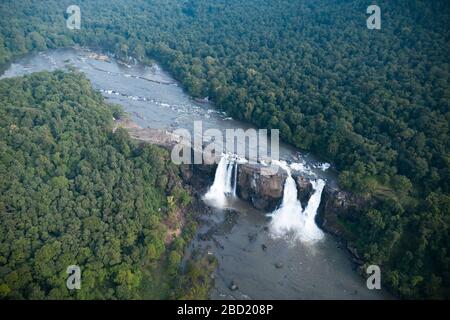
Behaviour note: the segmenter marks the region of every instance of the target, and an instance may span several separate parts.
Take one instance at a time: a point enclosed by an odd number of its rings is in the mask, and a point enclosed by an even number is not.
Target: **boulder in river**
[[[239,289],[238,285],[233,281],[230,283],[229,289],[232,291],[235,291]]]
[[[256,241],[258,234],[256,233],[250,233],[248,236],[249,242],[252,243]]]
[[[243,200],[251,202],[254,207],[261,210],[272,211],[276,209],[281,203],[283,196],[284,184],[287,177],[286,172],[280,172],[274,175],[267,175],[261,174],[261,165],[253,164],[244,164],[240,166],[238,178],[237,191],[238,196]]]

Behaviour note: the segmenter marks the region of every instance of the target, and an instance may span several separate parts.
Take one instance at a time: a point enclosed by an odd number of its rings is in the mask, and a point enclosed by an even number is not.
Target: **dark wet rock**
[[[309,179],[303,176],[295,176],[294,178],[296,182],[298,194],[298,198],[300,201],[303,208],[306,208],[308,201],[312,195],[314,191],[313,187]]]
[[[287,176],[286,173],[281,170],[276,174],[270,175],[264,175],[264,169],[260,165],[254,164],[242,164],[239,168],[237,191],[238,196],[242,199],[251,202],[254,207],[261,210],[272,211],[281,203],[283,195],[284,185]]]
[[[284,185],[288,174],[284,170],[280,169],[274,175],[268,168],[258,164],[251,164],[247,163],[238,165],[237,195],[242,199],[249,202],[257,209],[269,212],[273,211],[280,206],[283,197]],[[192,186],[199,195],[206,193],[208,188],[213,182],[217,165],[216,163],[205,164],[187,165],[180,165],[180,173],[184,182]],[[303,206],[305,206],[313,191],[309,178],[302,176],[294,176],[298,187],[299,198]]]
[[[237,223],[239,215],[239,212],[234,210],[228,209],[224,211],[224,220],[221,222],[217,224],[215,230],[214,229],[215,234],[225,236],[223,237],[227,238],[227,234],[229,234]]]
[[[214,179],[215,173],[217,166],[216,164],[209,165],[205,164],[194,164],[196,165],[191,165],[191,167],[193,171],[193,173],[199,175],[203,177],[203,179],[207,179],[211,181]]]
[[[317,218],[316,218],[318,225],[322,227],[326,231],[340,238],[346,239],[349,235],[345,234],[345,229],[340,225],[339,220],[341,218],[350,218],[353,213],[354,215],[354,209],[363,206],[364,202],[362,199],[343,191],[342,191],[325,186],[322,196],[322,200],[318,212]]]
[[[364,265],[364,261],[360,259],[358,259],[353,257],[352,260],[356,265],[360,266]]]
[[[361,258],[359,254],[358,253],[357,249],[353,247],[353,245],[349,243],[347,243],[347,249],[354,258],[361,260]]]
[[[256,195],[251,197],[251,201],[254,207],[258,209],[262,210],[267,207],[271,207],[270,200],[265,197],[261,197],[258,195]]]
[[[229,289],[232,291],[235,291],[239,289],[238,285],[233,281],[230,283]]]
[[[276,174],[265,174],[267,169],[258,164],[241,164],[239,168],[237,189],[237,193],[240,198],[251,203],[256,209],[263,210],[267,212],[272,212],[281,205],[284,191],[284,185],[288,174],[280,168]],[[313,192],[313,188],[309,177],[306,176],[293,174],[295,180],[297,185],[298,195],[303,207],[306,207],[307,203]]]
[[[180,173],[184,182],[192,186],[197,193],[201,196],[206,192],[208,188],[213,182],[217,165],[212,165],[200,164],[194,165],[180,165]]]
[[[360,266],[364,264],[364,262],[360,256],[356,248],[355,249],[351,243],[347,243],[347,248],[348,252],[352,255],[352,260],[355,264]]]
[[[237,193],[240,198],[251,203],[257,209],[269,212],[275,210],[282,202],[285,181],[287,177],[287,173],[280,168],[275,174],[270,169],[259,164],[251,164],[247,163],[238,165],[238,174]],[[213,182],[217,166],[214,162],[214,158],[207,157],[204,164],[185,164],[179,166],[180,173],[185,183],[193,187],[194,192],[201,197],[206,193],[208,188]],[[182,137],[165,130],[142,129],[137,126],[128,125],[126,126],[135,138],[141,141],[159,145],[171,151],[174,145],[181,141]],[[312,186],[307,177],[293,175],[298,187],[299,199],[304,207],[312,193]],[[192,160],[196,151],[192,150],[191,154]]]
[[[190,181],[193,177],[193,170],[192,170],[190,165],[181,165],[180,168],[181,175],[183,180],[186,181]]]
[[[207,232],[203,234],[199,234],[198,237],[200,241],[208,241],[212,240],[212,234],[209,232]]]
[[[252,243],[256,241],[258,235],[256,234],[258,233],[250,233],[248,236],[249,242]]]
[[[215,225],[210,228],[204,233],[199,233],[198,235],[198,239],[202,241],[209,241],[214,240],[213,237],[214,234],[218,231],[219,227],[218,225]]]
[[[352,243],[347,242],[347,240],[353,237],[349,232],[340,222],[342,220],[354,220],[359,213],[359,209],[369,204],[367,199],[351,193],[325,186],[322,196],[322,200],[318,212],[316,219],[317,224],[325,231],[337,237],[344,244],[344,248],[351,254],[353,262],[359,266],[365,263]],[[376,204],[372,203],[368,205],[374,206]]]
[[[214,238],[212,239],[214,243],[219,249],[223,250],[224,248],[224,246],[216,239]]]
[[[225,212],[225,218],[224,216],[225,221],[224,222],[228,224],[232,225],[236,224],[239,214],[239,212],[235,210],[229,209],[228,208]]]

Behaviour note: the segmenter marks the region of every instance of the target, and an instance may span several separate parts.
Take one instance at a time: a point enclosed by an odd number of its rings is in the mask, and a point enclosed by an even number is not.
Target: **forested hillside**
[[[82,11],[82,29],[72,31],[65,28],[64,13],[70,1],[7,1],[0,4],[0,63],[31,50],[78,44],[98,47],[114,52],[121,58],[132,56],[142,60],[153,58],[164,64],[192,95],[200,97],[210,96],[218,107],[236,117],[250,121],[261,127],[280,129],[284,140],[305,150],[312,151],[335,165],[339,172],[341,186],[367,198],[370,205],[365,208],[357,208],[349,220],[341,221],[342,227],[361,252],[365,261],[383,266],[385,284],[395,293],[405,297],[450,297],[450,196],[449,108],[450,100],[450,6],[448,1],[406,0],[397,1],[303,0],[171,0],[136,1],[112,0],[78,1]],[[378,4],[382,12],[382,30],[366,29],[366,9],[369,4]]]
[[[90,299],[175,298],[189,293],[189,287],[181,285],[191,278],[178,273],[185,243],[192,235],[192,226],[186,229],[187,232],[173,241],[167,241],[169,227],[173,228],[174,216],[191,202],[191,198],[182,187],[177,168],[170,161],[167,151],[150,145],[134,145],[123,128],[111,133],[113,112],[81,73],[35,73],[22,78],[0,80],[0,235],[0,298],[53,299],[67,298]],[[82,271],[82,290],[69,291],[66,287],[66,268],[71,265],[78,265]],[[208,291],[199,285],[196,298],[206,297]],[[189,282],[193,289],[197,283]]]

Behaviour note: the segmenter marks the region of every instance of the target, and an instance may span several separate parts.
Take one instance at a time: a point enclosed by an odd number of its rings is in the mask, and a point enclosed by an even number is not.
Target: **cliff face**
[[[180,166],[181,175],[185,183],[187,183],[193,187],[199,194],[205,194],[210,185],[213,183],[216,169],[218,165],[208,165],[204,164],[200,165],[187,165],[185,164]]]
[[[279,172],[278,174],[269,176],[261,174],[261,166],[248,164],[243,164],[239,166],[237,189],[237,193],[240,198],[251,203],[255,208],[266,211],[273,211],[276,207],[280,205],[283,197],[284,184],[287,177],[287,175]]]
[[[317,220],[318,224],[326,231],[340,238],[347,239],[351,238],[349,234],[348,235],[340,222],[344,217],[346,221],[351,221],[357,210],[356,209],[366,205],[366,200],[363,198],[347,192],[331,188],[326,186],[322,195],[322,201],[318,211]]]
[[[338,219],[343,216],[348,214],[349,207],[351,206],[349,199],[349,194],[338,190],[332,189],[326,185],[322,195],[322,200],[318,211],[317,220],[318,225],[326,231],[340,238],[344,236],[342,228],[340,227]]]
[[[316,218],[318,225],[326,232],[335,236],[344,243],[354,262],[358,265],[365,264],[352,241],[354,237],[344,226],[341,221],[343,220],[350,221],[354,218],[358,211],[357,209],[367,205],[367,200],[359,196],[347,192],[325,187],[322,197],[322,201]]]
[[[237,194],[242,199],[251,202],[255,208],[269,212],[273,211],[281,205],[283,197],[284,187],[287,177],[287,173],[280,169],[276,175],[264,175],[261,171],[261,166],[248,164],[239,165],[238,183]],[[303,207],[306,207],[308,201],[313,191],[312,185],[308,179],[302,176],[294,176],[297,185],[298,195]]]
[[[300,176],[294,176],[295,182],[296,180],[298,194],[298,198],[300,201],[303,209],[305,209],[310,198],[314,191],[311,183],[309,179],[303,176],[298,175]]]

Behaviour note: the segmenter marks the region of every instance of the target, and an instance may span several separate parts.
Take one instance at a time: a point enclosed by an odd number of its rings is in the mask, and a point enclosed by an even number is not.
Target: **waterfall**
[[[209,190],[206,194],[204,198],[207,200],[214,202],[217,206],[221,207],[225,205],[226,199],[226,181],[228,161],[226,157],[223,155],[220,161],[216,170],[215,177],[213,184]]]
[[[301,237],[304,241],[314,241],[322,239],[324,235],[322,231],[317,225],[315,221],[316,214],[321,202],[321,197],[325,184],[324,180],[320,179],[311,182],[313,187],[314,192],[310,198],[306,207],[303,213],[304,219],[304,231]]]
[[[314,242],[323,238],[323,232],[317,226],[315,222],[315,218],[321,199],[322,192],[325,185],[324,181],[320,179],[312,182],[314,192],[308,202],[307,206],[304,211],[298,198],[296,182],[291,174],[290,168],[284,163],[279,164],[288,174],[285,184],[281,207],[272,213],[271,230],[275,237],[281,237],[289,234],[293,234],[294,238],[306,242]]]
[[[222,155],[221,159],[216,170],[214,181],[208,192],[205,194],[204,199],[212,202],[215,206],[220,207],[224,207],[226,203],[226,198],[229,196],[235,196],[236,194],[237,178],[238,160],[233,157],[229,155]],[[234,182],[233,179],[233,170],[234,172]]]
[[[235,161],[234,172],[234,176],[233,189],[233,193],[232,193],[235,198],[236,196],[237,185],[237,181],[238,175],[237,177],[238,169],[238,161]]]
[[[232,176],[234,164],[232,161],[228,160],[227,168],[225,190],[225,194],[228,195],[232,194],[233,190],[232,181]]]

